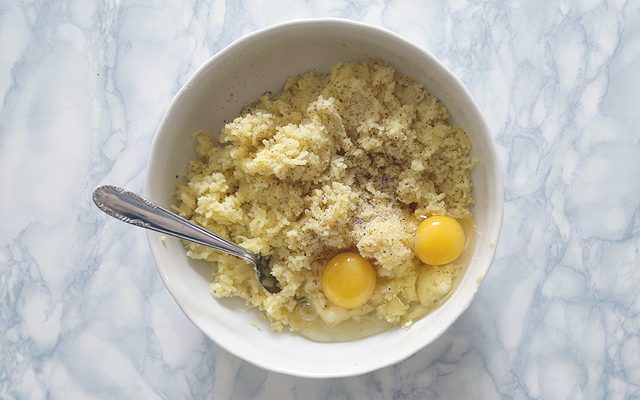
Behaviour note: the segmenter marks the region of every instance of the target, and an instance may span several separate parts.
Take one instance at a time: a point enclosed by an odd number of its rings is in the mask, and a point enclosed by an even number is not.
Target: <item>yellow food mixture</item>
[[[391,66],[379,59],[335,65],[328,74],[309,73],[289,78],[278,96],[266,94],[220,131],[218,144],[205,132],[196,132],[198,158],[190,163],[188,176],[178,181],[175,210],[188,219],[254,252],[273,255],[273,273],[283,290],[276,294],[267,293],[257,282],[252,266],[239,259],[193,243],[185,243],[189,257],[213,263],[211,294],[217,298],[238,296],[265,313],[273,329],[279,331],[285,326],[295,331],[320,321],[329,326],[368,314],[392,324],[408,324],[416,316],[415,307],[432,308],[448,294],[463,267],[461,260],[439,266],[424,266],[414,254],[414,232],[424,216],[445,215],[464,221],[472,217],[472,199],[470,143],[463,130],[449,125],[447,109],[417,82],[396,72]],[[355,251],[371,263],[378,275],[372,297],[363,306],[353,309],[339,307],[328,302],[321,288],[323,267],[328,260],[341,251]]]

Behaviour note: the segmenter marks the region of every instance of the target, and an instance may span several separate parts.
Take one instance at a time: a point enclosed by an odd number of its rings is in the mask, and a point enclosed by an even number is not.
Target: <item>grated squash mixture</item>
[[[447,215],[463,221],[472,218],[472,199],[470,143],[464,131],[450,125],[446,108],[419,83],[398,73],[381,59],[335,65],[328,74],[309,73],[289,78],[278,95],[267,94],[219,131],[219,145],[209,133],[195,132],[198,158],[190,162],[188,175],[178,181],[175,210],[184,217],[254,252],[273,255],[273,273],[283,288],[279,294],[269,294],[257,283],[252,266],[237,258],[191,243],[185,243],[189,258],[211,261],[213,268],[210,289],[215,298],[239,296],[250,306],[261,309],[277,332],[285,327],[296,331],[317,318],[329,326],[371,313],[391,324],[411,324],[413,306],[433,307],[449,293],[463,266],[458,262],[436,267],[422,265],[413,252],[414,231],[424,216]],[[371,299],[359,309],[347,310],[327,303],[320,286],[322,267],[330,257],[343,250],[355,250],[372,263],[377,273],[377,286]]]

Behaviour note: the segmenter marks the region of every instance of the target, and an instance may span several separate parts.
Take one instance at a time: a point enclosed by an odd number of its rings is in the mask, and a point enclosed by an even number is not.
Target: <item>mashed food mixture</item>
[[[424,217],[435,215],[451,216],[464,223],[471,219],[472,200],[470,143],[464,131],[448,124],[448,111],[417,82],[398,73],[382,60],[336,64],[328,74],[309,73],[288,79],[281,93],[275,96],[266,94],[220,131],[219,144],[206,132],[196,132],[198,158],[191,161],[188,176],[178,182],[175,210],[188,219],[254,252],[273,255],[273,273],[283,290],[276,294],[267,293],[257,281],[252,266],[240,259],[191,243],[184,243],[191,258],[210,261],[213,266],[211,293],[216,298],[238,296],[264,312],[274,329],[302,330],[311,323],[334,326],[342,321],[371,316],[391,324],[410,324],[417,314],[416,307],[431,309],[448,294],[463,266],[461,260],[439,266],[424,265],[414,253],[414,232]],[[364,306],[353,309],[340,308],[327,300],[322,289],[322,272],[326,262],[339,252],[356,252],[371,263],[377,276],[374,292]]]

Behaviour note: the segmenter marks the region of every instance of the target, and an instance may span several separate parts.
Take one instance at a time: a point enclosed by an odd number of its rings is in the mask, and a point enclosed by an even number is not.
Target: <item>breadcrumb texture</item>
[[[371,313],[392,324],[408,324],[412,305],[433,306],[448,293],[462,266],[454,264],[437,267],[424,266],[413,254],[414,231],[424,216],[447,215],[460,219],[471,218],[472,200],[470,143],[464,131],[450,125],[446,108],[420,84],[398,73],[388,64],[377,59],[335,65],[328,74],[309,73],[288,79],[281,93],[275,96],[267,94],[219,131],[219,144],[206,132],[196,132],[197,158],[190,163],[188,176],[178,180],[175,210],[188,219],[257,253],[273,255],[273,273],[283,288],[279,294],[267,294],[257,282],[252,267],[240,259],[191,243],[185,243],[190,258],[211,261],[213,268],[210,290],[215,298],[238,296],[265,313],[273,329],[279,331],[285,326],[297,331],[315,317],[330,325]],[[357,251],[374,265],[378,278],[373,297],[360,309],[346,310],[327,303],[320,286],[323,264],[333,255],[347,249]]]

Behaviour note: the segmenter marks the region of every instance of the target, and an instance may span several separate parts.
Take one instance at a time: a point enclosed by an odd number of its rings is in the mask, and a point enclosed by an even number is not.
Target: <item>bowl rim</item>
[[[294,27],[298,28],[319,25],[343,24],[362,29],[376,31],[404,44],[413,51],[420,54],[438,66],[451,81],[453,85],[457,85],[468,102],[468,107],[476,111],[481,124],[480,131],[491,133],[484,117],[464,83],[458,78],[429,51],[413,43],[394,32],[381,26],[365,23],[343,18],[320,18],[294,19],[271,25],[243,35],[212,55],[201,65],[195,71],[174,96],[166,109],[152,140],[146,166],[143,193],[148,199],[151,182],[150,172],[157,157],[159,136],[165,129],[171,115],[177,105],[186,94],[190,86],[215,62],[237,47],[262,35]],[[164,285],[184,315],[210,339],[226,351],[243,360],[263,369],[292,376],[317,379],[347,377],[365,374],[400,362],[405,360],[440,337],[470,306],[478,290],[464,292],[462,306],[450,314],[446,326],[433,334],[429,343],[417,342],[411,346],[404,347],[402,351],[389,352],[391,355],[380,361],[336,373],[314,373],[270,365],[268,360],[258,357],[253,358],[235,348],[229,348],[221,343],[220,338],[202,328],[203,322],[200,316],[184,307],[176,297],[168,278],[163,271],[155,246],[153,232],[147,231],[147,239],[157,268]],[[494,184],[492,190],[498,201],[494,220],[490,222],[496,233],[491,242],[497,244],[488,250],[490,257],[480,272],[485,277],[493,263],[503,221],[504,203],[503,171],[494,139],[487,141],[488,152],[493,160],[491,167],[494,173]]]

